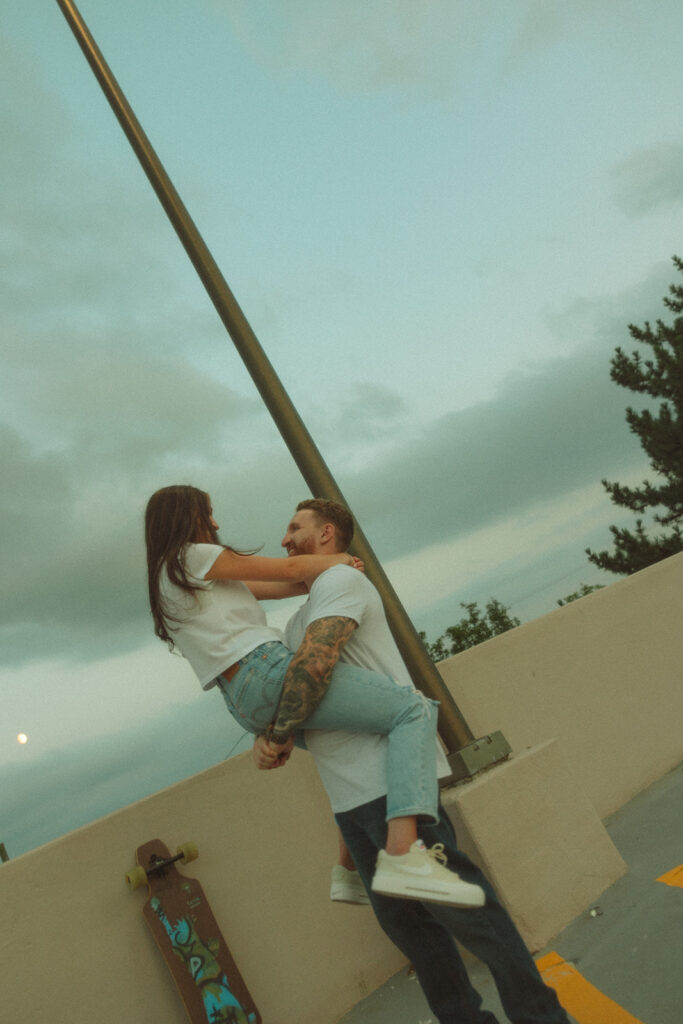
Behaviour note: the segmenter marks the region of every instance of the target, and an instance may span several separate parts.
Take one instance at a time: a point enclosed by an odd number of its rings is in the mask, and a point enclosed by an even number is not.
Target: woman
[[[149,498],[145,520],[150,604],[157,636],[182,652],[192,666],[204,690],[218,685],[231,714],[244,728],[257,735],[271,727],[275,750],[286,749],[305,720],[306,728],[382,733],[388,736],[387,781],[388,841],[372,886],[377,892],[462,906],[482,905],[483,893],[437,863],[439,851],[427,851],[417,840],[417,818],[438,821],[438,792],[435,764],[436,703],[408,687],[399,687],[389,678],[346,664],[306,664],[305,655],[294,655],[284,646],[280,632],[268,626],[259,603],[248,588],[251,582],[264,597],[263,581],[268,581],[267,597],[274,598],[306,593],[305,579],[310,581],[335,564],[359,565],[348,553],[270,558],[240,552],[220,543],[209,496],[196,488],[184,485],[164,488]],[[290,697],[302,684],[311,688],[299,701]],[[277,712],[284,691],[287,711],[285,718]]]

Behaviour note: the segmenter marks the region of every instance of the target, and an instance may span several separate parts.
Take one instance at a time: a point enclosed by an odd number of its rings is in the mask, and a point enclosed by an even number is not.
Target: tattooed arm
[[[317,707],[323,698],[330,682],[332,672],[345,645],[357,627],[357,623],[352,619],[339,616],[334,616],[314,620],[308,627],[301,645],[291,661],[285,677],[282,694],[275,721],[268,737],[273,744],[281,744],[304,723]]]

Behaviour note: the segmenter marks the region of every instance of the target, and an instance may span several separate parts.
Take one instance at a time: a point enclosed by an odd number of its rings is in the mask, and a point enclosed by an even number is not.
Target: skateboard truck
[[[163,874],[164,870],[177,862],[188,863],[198,858],[198,848],[194,842],[187,842],[177,848],[177,852],[174,856],[163,858],[153,853],[150,858],[149,867],[139,865],[126,874],[126,882],[131,890],[135,890],[145,884],[150,874]]]

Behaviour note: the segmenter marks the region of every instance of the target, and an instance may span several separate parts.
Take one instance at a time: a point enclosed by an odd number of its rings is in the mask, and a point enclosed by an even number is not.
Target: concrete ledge
[[[521,752],[556,737],[579,788],[590,800],[603,819],[680,763],[683,756],[683,687],[680,682],[683,653],[683,556],[682,552],[543,616],[439,663],[438,669],[474,735],[480,737],[501,730],[514,751]]]
[[[609,837],[591,802],[578,790],[556,741],[551,740],[487,771],[478,778],[442,792],[442,801],[457,831],[459,846],[486,872],[532,952],[540,949],[626,871],[626,865]]]

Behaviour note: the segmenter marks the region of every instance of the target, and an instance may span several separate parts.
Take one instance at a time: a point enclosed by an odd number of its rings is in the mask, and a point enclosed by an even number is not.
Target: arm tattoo
[[[274,737],[286,737],[292,734],[313,712],[322,700],[329,685],[332,673],[343,648],[357,627],[357,623],[352,619],[339,616],[315,620],[307,629],[301,645],[291,661],[284,680],[282,694],[273,728]]]

